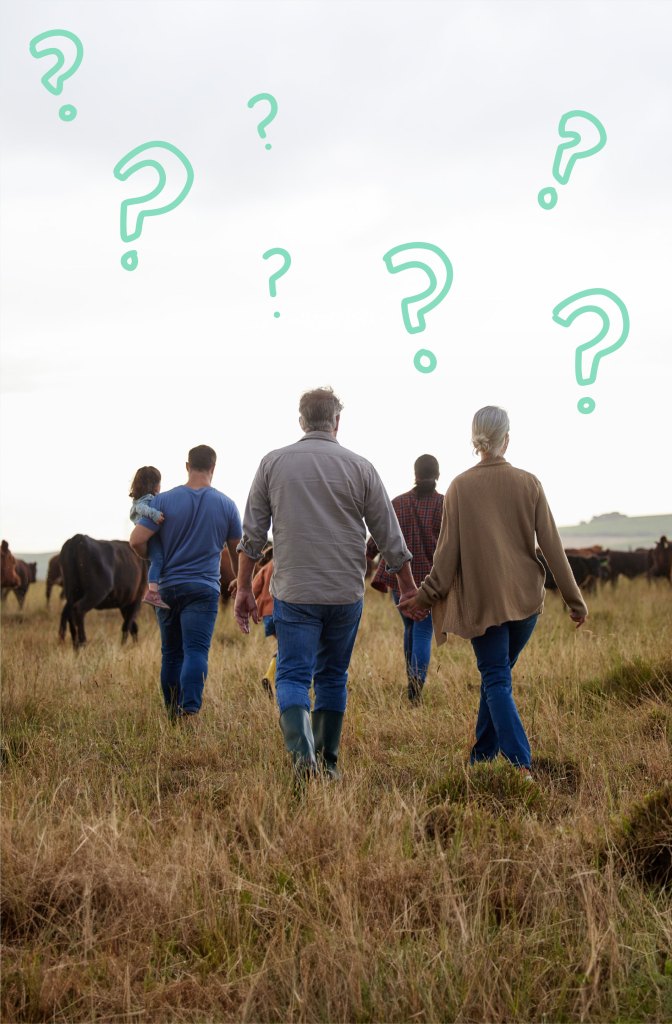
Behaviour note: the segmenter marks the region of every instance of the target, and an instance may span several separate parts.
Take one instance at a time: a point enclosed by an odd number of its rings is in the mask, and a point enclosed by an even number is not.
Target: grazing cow
[[[656,542],[655,546],[650,553],[650,564],[647,574],[649,578],[656,577],[660,577],[667,578],[670,583],[672,583],[672,544],[665,536],[661,536],[660,540]]]
[[[16,560],[9,548],[7,540],[2,540],[1,547],[0,570],[0,585],[4,598],[6,590],[19,587],[21,582],[16,571]]]
[[[648,572],[650,561],[650,550],[642,549],[634,552],[615,551],[609,550],[604,553],[608,559],[609,576],[612,586],[616,585],[620,574],[633,579]]]
[[[61,599],[64,599],[63,580],[58,553],[49,560],[46,581],[46,598],[47,606],[49,606],[51,592],[54,586],[61,585]]]
[[[588,558],[571,554],[566,551],[569,564],[578,586],[583,590],[590,591],[594,589],[597,579],[604,579],[608,578],[606,566],[603,559],[594,555]],[[558,590],[557,585],[541,551],[537,549],[537,557],[546,572],[545,588],[549,590]]]
[[[15,572],[19,580],[19,585],[11,588],[2,588],[2,603],[6,600],[7,595],[11,589],[16,596],[20,609],[23,609],[24,602],[30,584],[36,581],[37,562],[27,563],[23,559],[15,558]]]
[[[139,610],[146,583],[146,562],[138,558],[126,541],[102,541],[78,534],[65,542],[59,556],[66,598],[66,603],[61,616],[59,636],[63,641],[68,624],[75,650],[85,643],[84,616],[91,609],[119,608],[123,617],[122,643],[129,635],[137,639],[138,628],[135,620]]]

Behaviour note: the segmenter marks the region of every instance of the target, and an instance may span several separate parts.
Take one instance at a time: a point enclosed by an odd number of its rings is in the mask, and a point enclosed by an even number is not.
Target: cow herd
[[[138,629],[136,621],[146,583],[146,563],[137,557],[126,541],[102,541],[78,534],[65,542],[60,553],[50,559],[47,574],[46,600],[48,605],[53,587],[60,584],[65,602],[60,618],[59,636],[63,641],[68,627],[75,649],[86,643],[84,616],[91,609],[119,608],[122,616],[122,641],[130,635],[136,640]],[[665,578],[672,584],[672,543],[663,535],[651,549],[639,549],[633,552],[615,551],[596,546],[583,549],[565,549],[576,583],[586,591],[594,590],[600,582],[616,585],[621,575],[631,579],[642,576],[648,579]],[[3,540],[1,550],[1,590],[3,604],[11,590],[22,609],[29,585],[36,580],[36,563],[27,563],[11,554],[7,540]],[[229,585],[235,577],[228,552],[225,548],[221,560],[221,598],[224,603],[229,599]],[[540,551],[536,553],[546,572],[546,588],[553,591],[558,587]]]

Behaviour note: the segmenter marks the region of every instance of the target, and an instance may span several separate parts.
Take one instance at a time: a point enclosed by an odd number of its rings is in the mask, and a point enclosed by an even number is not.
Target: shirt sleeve
[[[237,547],[238,551],[244,553],[254,561],[258,561],[262,554],[262,550],[266,542],[271,522],[271,507],[263,460],[255,475],[248,497],[243,519],[241,540]]]
[[[149,519],[156,525],[158,525],[161,515],[161,510],[152,506],[145,502],[141,502],[135,504],[135,513],[142,519]]]
[[[460,558],[459,535],[459,504],[456,485],[452,482],[444,498],[442,519],[431,571],[421,584],[417,596],[418,603],[424,607],[429,607],[447,595],[452,585],[459,566]]]
[[[566,556],[557,527],[549,506],[541,483],[537,480],[539,493],[535,509],[535,530],[539,547],[543,554],[565,602],[571,610],[586,616],[588,612]]]
[[[398,573],[404,564],[410,561],[412,556],[407,546],[391,501],[379,475],[373,466],[371,467],[364,508],[364,518],[368,529],[385,561],[388,573]]]

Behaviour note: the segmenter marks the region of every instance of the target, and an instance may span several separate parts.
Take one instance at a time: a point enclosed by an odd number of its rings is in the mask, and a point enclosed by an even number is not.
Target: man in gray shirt
[[[272,521],[274,562],[271,590],[274,600],[273,616],[278,642],[276,692],[284,741],[300,774],[313,774],[318,764],[330,775],[338,778],[337,759],[346,701],[347,672],[363,607],[367,526],[391,572],[396,573],[402,596],[415,594],[416,588],[410,568],[411,557],[389,498],[375,468],[366,459],[343,447],[336,441],[342,404],[331,388],[320,388],[301,395],[299,410],[304,437],[295,444],[270,452],[262,460],[253,481],[244,515],[234,614],[241,631],[249,633],[249,617],[258,622],[258,611],[252,591],[253,564],[259,559]],[[310,683],[315,689],[315,707],[310,718]]]

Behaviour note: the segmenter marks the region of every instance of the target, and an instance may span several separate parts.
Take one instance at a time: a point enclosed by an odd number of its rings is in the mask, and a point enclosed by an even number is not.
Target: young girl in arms
[[[165,518],[163,513],[151,505],[152,498],[161,491],[161,474],[154,466],[144,466],[139,469],[134,476],[129,495],[133,500],[130,512],[130,519],[135,525],[143,516],[158,524],[162,523]],[[148,552],[150,560],[148,575],[148,588],[142,600],[154,607],[161,608],[169,607],[162,599],[159,592],[159,583],[163,560],[163,551],[160,538],[157,533],[148,543]]]

